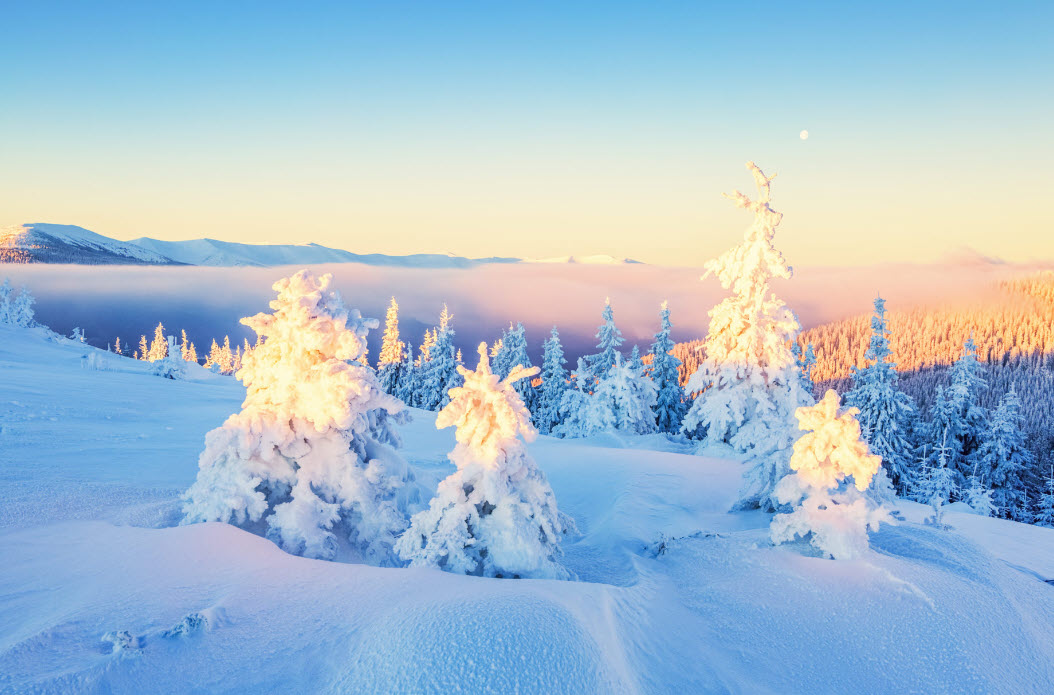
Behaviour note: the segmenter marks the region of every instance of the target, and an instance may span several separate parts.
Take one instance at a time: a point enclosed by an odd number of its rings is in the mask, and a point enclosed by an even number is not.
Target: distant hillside
[[[378,254],[359,254],[314,244],[248,244],[209,239],[201,239],[182,241],[165,241],[144,237],[127,242],[190,265],[233,267],[237,266],[266,267],[289,265],[306,265],[328,263],[361,263],[370,265],[421,268],[436,268],[469,267],[485,263],[516,263],[519,259],[498,257],[474,259],[442,254],[416,254],[401,256]]]
[[[37,223],[17,225],[0,229],[0,263],[67,263],[93,265],[111,264],[154,265],[170,265],[179,263],[166,256],[128,242],[122,242],[100,235],[78,226]]]

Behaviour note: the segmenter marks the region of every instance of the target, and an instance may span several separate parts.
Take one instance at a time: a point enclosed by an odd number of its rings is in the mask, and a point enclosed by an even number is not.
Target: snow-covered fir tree
[[[657,392],[655,411],[658,431],[669,433],[677,433],[688,409],[684,399],[684,391],[680,385],[678,368],[682,362],[672,354],[674,344],[670,334],[672,327],[668,303],[664,301],[660,308],[660,330],[656,335],[650,351],[652,359],[648,369],[648,374],[655,383]]]
[[[839,408],[840,400],[834,390],[828,390],[823,399],[814,406],[801,407],[795,412],[801,428],[807,432],[795,442],[789,465],[793,471],[778,483],[775,494],[781,503],[793,505],[793,511],[775,515],[770,526],[771,541],[777,544],[808,535],[813,546],[834,559],[850,559],[860,555],[868,549],[868,530],[877,530],[881,522],[890,520],[888,510],[875,504],[861,493],[871,485],[872,477],[881,469],[881,458],[868,452],[867,443],[862,440],[856,407]]]
[[[145,335],[141,335],[139,343],[139,348],[137,354],[139,359],[144,361],[148,360],[149,346]]]
[[[965,488],[963,491],[963,499],[969,507],[978,514],[984,516],[994,516],[997,510],[993,500],[992,492],[978,476],[971,476],[967,479]]]
[[[155,327],[154,336],[147,353],[147,360],[153,362],[164,358],[168,356],[168,348],[169,344],[164,332],[164,328],[161,322]]]
[[[911,495],[917,502],[933,505],[936,501],[938,507],[950,501],[959,491],[959,487],[956,481],[955,473],[949,466],[949,453],[952,449],[948,442],[950,438],[946,436],[936,444],[932,455],[928,455],[924,452],[918,473],[915,478]]]
[[[154,375],[173,380],[182,380],[186,378],[187,372],[187,361],[180,356],[177,356],[175,339],[173,335],[167,337],[168,344],[165,356],[153,361],[151,370]]]
[[[491,372],[486,342],[479,345],[479,364],[475,371],[459,368],[465,384],[451,390],[451,400],[436,417],[436,428],[455,426],[457,445],[449,457],[458,470],[440,483],[429,508],[414,515],[409,530],[398,540],[397,552],[414,566],[435,566],[454,573],[493,577],[566,578],[568,572],[558,563],[563,527],[553,491],[528,453],[525,445],[537,436],[525,405],[512,385],[539,372],[537,368],[514,368],[504,381]]]
[[[362,356],[368,331],[379,324],[346,307],[339,294],[330,288],[331,274],[316,278],[304,270],[273,284],[278,297],[269,304],[274,312],[243,319],[242,323],[268,339],[248,354],[238,377],[247,387],[243,409],[207,435],[197,480],[184,496],[185,523],[219,521],[250,528],[265,520],[268,537],[290,553],[332,560],[342,544],[370,562],[385,563],[397,536],[405,529],[405,517],[396,498],[408,477],[406,464],[390,445],[398,442],[390,417],[400,412],[403,405],[382,390],[373,370],[357,362]]]
[[[553,428],[552,433],[557,436],[567,438],[585,437],[602,432],[615,430],[615,415],[611,407],[612,400],[608,398],[594,398],[591,392],[597,383],[586,358],[579,358],[574,375],[574,387],[566,390],[562,396],[559,409],[559,424]]]
[[[9,322],[16,326],[26,328],[36,326],[35,313],[33,306],[35,302],[35,298],[24,284],[20,290],[18,296],[13,299],[11,303]]]
[[[208,369],[213,369],[220,349],[215,339],[213,339],[209,351],[206,355],[204,364],[203,366]]]
[[[437,410],[445,406],[449,401],[449,389],[459,384],[460,377],[458,372],[453,341],[454,331],[450,325],[453,316],[444,304],[440,317],[440,325],[432,331],[433,338],[428,347],[428,360],[422,359],[416,387],[415,405],[426,410]]]
[[[395,394],[397,398],[407,405],[414,405],[414,399],[417,387],[417,370],[414,363],[413,345],[408,343],[405,346],[405,354],[400,368],[398,374],[398,380]]]
[[[123,351],[119,335],[115,340],[114,352],[119,355],[123,355]]]
[[[644,366],[638,345],[634,344],[631,350],[629,358],[625,361],[627,365],[634,369],[644,372]]]
[[[590,357],[589,364],[591,372],[596,379],[602,379],[615,365],[617,355],[621,355],[619,348],[625,340],[622,333],[615,323],[610,298],[606,298],[602,316],[603,322],[598,329],[596,336],[598,353]]]
[[[1000,516],[1025,522],[1030,515],[1027,506],[1026,474],[1032,464],[1032,454],[1026,446],[1022,429],[1023,419],[1020,402],[1013,384],[993,413],[988,427],[982,436],[982,441],[975,457],[975,465],[972,474],[991,489],[993,502]]]
[[[697,394],[683,422],[683,431],[702,442],[701,449],[724,445],[753,464],[748,474],[738,507],[775,509],[774,489],[786,474],[792,445],[799,435],[794,415],[796,408],[812,403],[812,396],[803,386],[791,346],[795,342],[800,326],[793,312],[770,289],[772,278],[791,278],[792,270],[772,242],[782,215],[770,207],[770,180],[752,161],[747,165],[759,190],[756,201],[737,191],[729,196],[738,207],[754,212],[754,221],[741,244],[706,264],[707,275],[715,274],[722,286],[733,293],[710,311],[710,328],[704,345],[706,357],[687,383],[686,394]]]
[[[623,363],[621,355],[615,354],[615,364],[597,384],[591,398],[604,410],[612,412],[614,429],[631,434],[648,434],[657,431],[655,412],[656,396],[656,387],[654,382],[642,373],[642,367],[635,367],[631,362]]]
[[[566,362],[557,327],[553,326],[549,339],[544,342],[541,375],[542,382],[538,390],[538,405],[534,420],[541,434],[550,434],[560,421],[560,404],[563,396],[569,387],[568,374],[565,366]]]
[[[1054,465],[1049,470],[1042,491],[1038,496],[1038,501],[1033,523],[1047,527],[1054,527]]]
[[[874,300],[874,313],[871,320],[872,331],[870,344],[865,356],[867,363],[863,368],[853,368],[853,387],[845,396],[845,403],[860,410],[858,416],[871,452],[881,457],[888,476],[897,490],[904,494],[910,487],[914,465],[914,448],[908,436],[917,414],[915,407],[909,396],[898,389],[898,376],[894,363],[890,361],[889,333],[884,299],[879,297]]]
[[[962,355],[951,367],[951,382],[946,394],[957,414],[958,424],[956,444],[959,450],[951,450],[950,464],[957,473],[957,482],[961,483],[972,473],[975,466],[977,453],[984,439],[988,424],[987,412],[980,406],[980,394],[988,387],[984,375],[984,366],[977,361],[975,343],[971,338],[966,341]]]
[[[403,362],[404,345],[399,336],[398,313],[399,307],[394,296],[390,300],[386,315],[385,326],[380,353],[378,359],[378,374],[385,392],[391,394],[396,394]]]
[[[0,283],[0,324],[13,323],[12,318],[12,297],[13,293],[9,278],[5,277],[2,283]]]
[[[518,365],[527,368],[532,366],[528,353],[525,329],[521,322],[514,326],[510,325],[509,330],[503,333],[498,351],[494,359],[494,373],[505,379]],[[530,379],[524,379],[515,383],[514,387],[528,409],[532,414],[538,410],[538,394]]]
[[[793,345],[792,349],[799,372],[799,376],[802,382],[802,386],[807,392],[812,393],[814,385],[812,374],[816,364],[816,357],[813,344],[809,342],[803,350],[801,343],[796,341]]]

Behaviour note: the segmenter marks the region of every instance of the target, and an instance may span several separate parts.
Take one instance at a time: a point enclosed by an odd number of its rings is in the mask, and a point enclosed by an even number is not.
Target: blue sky
[[[780,243],[795,264],[862,263],[880,260],[931,260],[963,244],[1013,261],[1054,257],[1054,218],[1049,205],[1054,54],[1051,4],[942,3],[914,4],[668,3],[441,3],[313,4],[311,9],[259,2],[199,4],[7,3],[5,67],[0,74],[0,223],[51,222],[78,224],[115,237],[213,238],[266,242],[312,241],[363,252],[447,251],[467,255],[547,256],[604,253],[660,263],[697,264],[732,244],[748,221],[718,194],[751,184],[742,164],[749,158],[778,173],[773,204],[787,215]]]

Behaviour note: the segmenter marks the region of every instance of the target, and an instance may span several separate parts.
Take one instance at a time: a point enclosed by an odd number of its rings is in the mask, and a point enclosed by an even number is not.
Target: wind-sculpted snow
[[[266,538],[219,522],[177,527],[180,492],[193,482],[203,434],[239,406],[246,394],[239,382],[191,366],[186,382],[156,378],[144,363],[111,355],[108,373],[81,368],[86,346],[31,330],[0,328],[0,693],[482,692],[565,693],[829,692],[1046,694],[1054,677],[1054,588],[1042,580],[1054,579],[1054,530],[948,510],[946,532],[921,523],[930,508],[898,501],[904,520],[870,535],[870,549],[854,561],[823,560],[806,541],[773,547],[768,540],[769,513],[727,511],[737,497],[743,464],[688,455],[683,446],[660,435],[603,435],[568,441],[540,436],[529,449],[566,513],[574,518],[581,535],[565,537],[563,563],[581,581],[497,580],[416,568],[389,568],[312,560],[287,554]],[[403,453],[420,484],[431,490],[454,470],[445,455],[456,445],[452,429],[435,430],[434,414],[414,410],[414,421],[402,427]]]

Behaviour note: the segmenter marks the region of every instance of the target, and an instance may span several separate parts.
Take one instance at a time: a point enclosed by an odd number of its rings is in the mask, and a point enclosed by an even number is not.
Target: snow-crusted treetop
[[[754,162],[748,162],[746,166],[753,176],[758,190],[758,199],[753,201],[738,190],[724,196],[733,201],[737,207],[755,212],[754,222],[745,235],[745,243],[728,251],[718,258],[709,261],[703,266],[707,271],[703,278],[712,273],[717,277],[725,289],[730,289],[738,295],[761,296],[766,295],[769,278],[790,278],[793,270],[786,262],[781,252],[775,248],[773,241],[776,229],[783,215],[770,207],[770,182],[776,175],[767,177]]]
[[[353,366],[347,363],[359,360],[366,350],[366,336],[369,330],[378,326],[378,320],[363,318],[358,310],[348,310],[338,292],[329,289],[333,275],[326,274],[316,278],[304,269],[292,276],[279,280],[272,286],[279,294],[270,304],[274,314],[261,313],[240,321],[266,340],[243,358],[242,366],[235,376],[247,386],[247,394],[243,409],[285,413],[312,422],[320,431],[327,427],[350,429],[354,419],[370,407],[378,407],[372,401],[377,395],[362,387],[361,380],[348,372]]]
[[[828,390],[823,399],[813,406],[805,406],[798,408],[795,414],[799,422],[800,429],[808,432],[796,440],[790,465],[802,482],[815,489],[828,489],[837,487],[842,480],[851,475],[857,490],[865,491],[881,465],[881,458],[869,453],[867,444],[862,440],[860,427],[856,417],[859,409],[852,407],[839,410],[840,400],[836,392]]]
[[[459,365],[458,370],[464,379],[464,385],[450,389],[450,403],[437,414],[436,425],[438,429],[455,426],[458,445],[454,455],[455,459],[469,458],[481,462],[497,462],[499,454],[520,435],[528,442],[535,438],[537,432],[531,423],[531,415],[513,386],[516,381],[536,375],[540,370],[536,367],[514,367],[504,381],[491,372],[486,342],[478,346],[479,363],[475,372]]]

